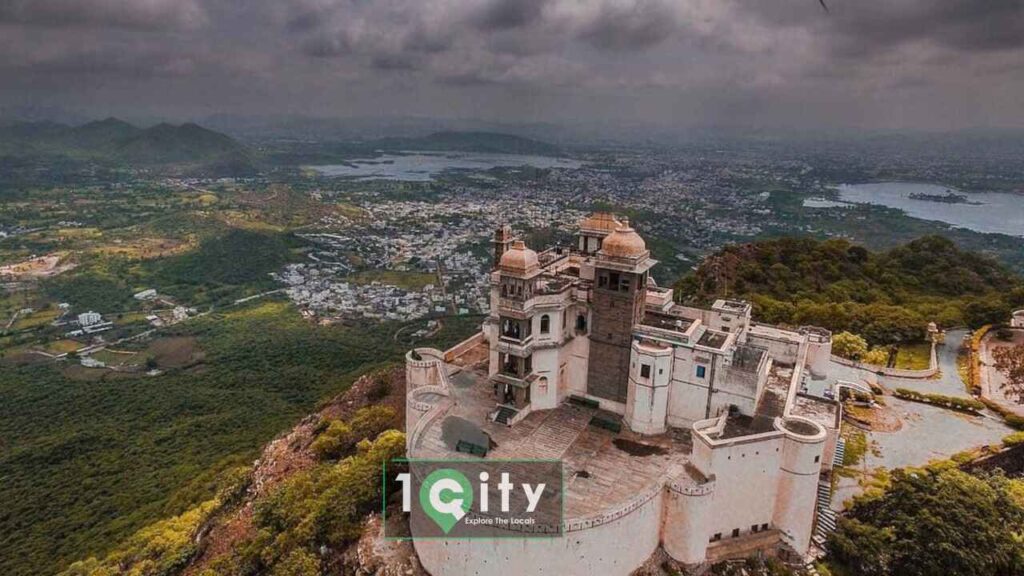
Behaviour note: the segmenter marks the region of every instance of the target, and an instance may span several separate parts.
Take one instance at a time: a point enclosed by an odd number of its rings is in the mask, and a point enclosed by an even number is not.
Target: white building
[[[412,458],[457,458],[459,446],[484,447],[487,459],[561,458],[568,477],[562,537],[549,539],[413,540],[422,564],[433,576],[515,573],[564,573],[630,574],[660,548],[689,566],[779,549],[800,557],[809,552],[820,472],[829,468],[836,442],[839,412],[836,402],[799,394],[804,378],[823,374],[831,351],[830,333],[813,327],[792,331],[754,323],[746,302],[719,300],[706,310],[674,304],[671,290],[657,287],[647,272],[656,264],[641,237],[624,221],[603,213],[583,219],[575,248],[531,251],[505,227],[495,233],[490,315],[479,334],[445,352],[421,348],[407,355],[407,453]],[[457,417],[464,438],[453,438],[446,421]]]
[[[147,289],[134,294],[133,298],[140,301],[145,301],[155,299],[158,295],[156,289]]]
[[[79,314],[77,317],[78,324],[83,327],[91,326],[92,325],[102,323],[102,314],[92,311],[90,311]]]
[[[1018,310],[1013,313],[1011,320],[1011,327],[1016,328],[1020,328],[1024,329],[1024,310]]]

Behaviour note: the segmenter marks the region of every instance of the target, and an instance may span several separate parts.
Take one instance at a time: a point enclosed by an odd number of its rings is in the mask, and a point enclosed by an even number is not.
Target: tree
[[[868,350],[868,345],[865,339],[857,335],[845,331],[834,335],[832,339],[832,351],[835,355],[852,360],[859,360]]]
[[[887,365],[889,356],[889,352],[883,348],[876,348],[863,355],[862,360],[864,363],[881,366]]]
[[[993,353],[996,368],[1006,376],[1006,380],[1000,386],[1009,396],[1016,397],[1018,403],[1024,403],[1024,346],[997,347]]]
[[[881,496],[857,502],[829,539],[828,548],[832,559],[848,568],[851,574],[867,576],[1010,576],[1024,573],[1024,545],[1017,536],[1024,527],[1024,509],[1014,495],[1020,488],[1002,475],[973,476],[954,467],[894,471],[891,485]]]

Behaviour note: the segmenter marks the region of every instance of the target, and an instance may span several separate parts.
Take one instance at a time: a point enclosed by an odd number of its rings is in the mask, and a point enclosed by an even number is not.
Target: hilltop
[[[753,302],[758,319],[770,323],[819,325],[837,331],[846,330],[861,334],[874,344],[888,344],[918,340],[924,336],[924,326],[932,320],[944,327],[968,325],[973,327],[1006,320],[1011,310],[1024,304],[1024,281],[993,259],[959,249],[951,240],[937,236],[926,236],[887,251],[874,252],[843,239],[784,238],[728,246],[705,259],[694,272],[675,285],[680,298],[695,303],[707,303],[718,297],[742,298]]]
[[[0,157],[37,160],[90,162],[112,167],[125,166],[204,175],[238,175],[252,172],[255,164],[252,155],[241,143],[226,135],[189,122],[178,126],[165,123],[146,128],[140,128],[122,120],[112,117],[76,126],[71,126],[49,122],[17,123],[0,127]]]

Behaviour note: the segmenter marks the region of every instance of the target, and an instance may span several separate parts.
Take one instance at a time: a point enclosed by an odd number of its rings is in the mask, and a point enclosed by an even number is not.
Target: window
[[[720,541],[722,537],[722,533],[715,533],[710,540],[711,542],[715,542]]]
[[[541,316],[540,321],[540,331],[542,334],[546,334],[550,332],[550,316],[546,314]]]
[[[732,532],[732,537],[735,538],[740,536],[740,530],[739,528],[735,528]]]
[[[642,364],[640,368],[640,374],[641,378],[650,378],[651,372],[651,366],[647,364]]]
[[[821,462],[820,461],[820,456],[815,456],[814,462],[817,463]]]
[[[585,332],[587,328],[587,320],[585,314],[578,314],[576,322],[576,329],[581,332]]]
[[[761,526],[761,530],[763,531],[768,530],[768,523],[763,523]]]
[[[707,367],[698,365],[696,368],[696,374],[697,378],[705,379],[706,375],[706,368]]]
[[[759,526],[755,524],[751,526],[751,530],[753,533],[757,533],[759,530]]]
[[[617,272],[609,272],[609,281],[610,287],[614,288],[618,286],[620,278],[620,274]]]

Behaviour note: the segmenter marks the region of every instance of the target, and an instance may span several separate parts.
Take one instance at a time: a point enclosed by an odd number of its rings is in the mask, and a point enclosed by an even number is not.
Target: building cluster
[[[791,330],[755,323],[747,302],[719,300],[705,310],[674,303],[672,290],[659,287],[649,275],[656,263],[643,239],[626,220],[607,213],[582,218],[574,246],[535,252],[503,225],[494,232],[489,314],[479,334],[445,352],[419,348],[408,356],[407,451],[411,458],[450,458],[465,453],[496,459],[554,458],[562,461],[569,480],[559,538],[487,541],[415,540],[422,564],[435,576],[488,573],[488,562],[516,554],[516,568],[525,573],[576,573],[629,574],[660,549],[677,561],[694,566],[764,550],[804,557],[812,544],[820,477],[830,469],[838,437],[839,409],[836,401],[801,393],[806,380],[827,378],[832,335],[814,326]]]
[[[323,317],[363,318],[403,320],[434,315],[480,313],[489,310],[488,285],[485,272],[490,261],[487,245],[479,240],[510,214],[516,214],[515,224],[527,229],[569,229],[572,216],[551,205],[540,205],[524,208],[521,203],[507,199],[501,202],[453,200],[435,202],[407,201],[368,202],[363,206],[365,214],[361,219],[331,219],[331,230],[302,236],[315,246],[307,261],[288,266],[275,277],[286,286],[290,298],[308,314]],[[389,283],[385,280],[362,281],[359,273],[364,270],[386,271],[401,277],[434,277],[432,282]]]

